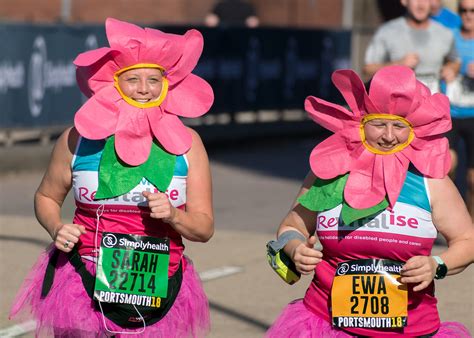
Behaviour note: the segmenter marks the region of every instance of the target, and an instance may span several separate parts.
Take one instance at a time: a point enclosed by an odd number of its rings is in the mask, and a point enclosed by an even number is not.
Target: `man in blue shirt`
[[[442,0],[431,0],[431,18],[441,24],[450,29],[459,29],[461,26],[461,20],[460,16],[450,10],[442,5]]]
[[[460,76],[454,81],[447,85],[446,92],[450,100],[451,106],[451,113],[453,124],[453,129],[448,135],[452,152],[453,164],[452,172],[456,170],[457,155],[455,152],[456,145],[458,140],[463,139],[466,149],[467,179],[467,185],[466,202],[472,218],[474,219],[474,0],[461,0],[459,3],[459,11],[462,21],[462,26],[454,31],[455,46],[461,60]]]

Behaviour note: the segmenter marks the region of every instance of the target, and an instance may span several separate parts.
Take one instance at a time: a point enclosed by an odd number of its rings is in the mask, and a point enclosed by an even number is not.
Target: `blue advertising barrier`
[[[209,114],[229,113],[233,124],[233,114],[242,111],[302,109],[305,96],[314,95],[332,101],[339,101],[340,98],[329,77],[334,69],[350,67],[350,31],[307,30],[264,28],[251,30],[242,28],[213,29],[198,27],[204,36],[205,45],[203,54],[195,71],[213,86],[215,94],[215,102]],[[108,46],[103,25],[86,26],[13,24],[0,24],[0,38],[4,47],[0,55],[0,129],[47,127],[53,125],[68,125],[72,123],[74,114],[86,99],[76,86],[74,59],[80,52],[104,46]],[[156,27],[170,33],[184,33],[189,27]]]

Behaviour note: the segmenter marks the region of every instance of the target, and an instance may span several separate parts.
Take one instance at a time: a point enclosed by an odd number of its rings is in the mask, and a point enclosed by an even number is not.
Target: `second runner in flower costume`
[[[297,274],[315,274],[303,300],[290,303],[267,333],[267,337],[330,337],[403,335],[407,336],[466,337],[470,334],[460,323],[440,323],[434,292],[433,278],[441,279],[461,271],[474,260],[474,229],[462,198],[447,175],[450,165],[448,141],[442,135],[451,128],[448,99],[442,94],[432,95],[409,68],[400,66],[389,66],[377,72],[371,82],[368,94],[359,77],[351,70],[336,70],[332,78],[351,110],[315,97],[308,97],[304,105],[311,118],[335,134],[315,147],[310,157],[311,171],[307,176],[292,208],[279,227],[277,240],[268,244],[272,266],[289,282],[295,282]],[[431,256],[431,250],[439,231],[446,239],[449,247],[438,256]],[[293,264],[287,272],[278,259],[287,256]]]

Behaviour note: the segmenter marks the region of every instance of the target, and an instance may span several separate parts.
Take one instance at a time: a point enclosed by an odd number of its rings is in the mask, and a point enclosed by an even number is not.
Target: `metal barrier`
[[[307,95],[315,95],[331,101],[341,101],[338,92],[331,84],[330,75],[336,68],[348,68],[350,64],[351,32],[347,31],[309,30],[265,28],[258,29],[232,28],[213,29],[198,27],[204,36],[205,44],[204,51],[195,72],[209,82],[214,89],[215,101],[211,111],[203,118],[192,122],[221,129],[225,126],[258,124],[279,125],[283,123],[292,124],[301,117],[304,99]],[[49,136],[72,124],[74,114],[86,99],[80,92],[76,84],[73,60],[81,52],[107,45],[103,26],[34,25],[30,24],[0,24],[0,39],[6,47],[0,55],[0,143],[10,145],[22,139],[35,138],[47,142]],[[189,27],[154,27],[170,33],[184,33]]]

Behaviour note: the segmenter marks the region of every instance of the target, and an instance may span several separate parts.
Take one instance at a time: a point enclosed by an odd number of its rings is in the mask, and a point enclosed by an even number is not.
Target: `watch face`
[[[447,273],[447,266],[444,264],[439,264],[437,268],[435,278],[437,279],[441,279],[445,277]]]

